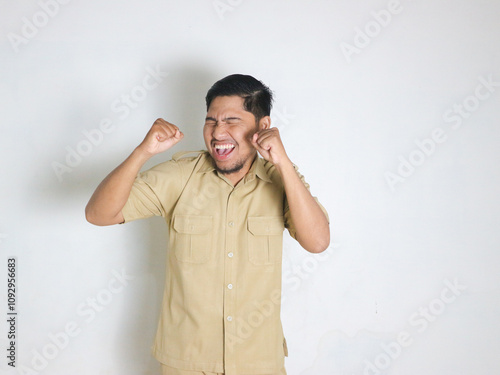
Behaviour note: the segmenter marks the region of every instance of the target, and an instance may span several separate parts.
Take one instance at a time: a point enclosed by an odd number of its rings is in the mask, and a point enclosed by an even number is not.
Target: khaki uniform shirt
[[[153,347],[153,355],[161,362],[169,366],[188,370],[224,373],[228,375],[278,373],[284,365],[284,356],[288,355],[280,317],[282,268],[282,242],[284,226],[294,238],[295,229],[290,216],[281,178],[273,164],[257,157],[245,177],[235,186],[214,168],[213,160],[207,151],[201,151],[191,157],[180,157],[180,152],[170,160],[139,174],[134,184],[129,198],[122,212],[126,222],[155,215],[164,217],[169,230],[169,246],[167,252],[167,269],[161,315]]]

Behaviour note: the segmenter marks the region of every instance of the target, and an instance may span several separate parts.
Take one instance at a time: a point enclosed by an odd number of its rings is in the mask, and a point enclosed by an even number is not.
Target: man
[[[162,364],[163,374],[195,375],[202,374],[250,375],[267,374],[285,374],[284,359],[288,354],[280,318],[282,239],[284,227],[308,252],[317,253],[326,250],[330,240],[328,216],[323,208],[310,193],[307,185],[288,157],[276,128],[271,128],[272,93],[263,83],[248,75],[231,75],[215,83],[206,95],[207,112],[203,133],[207,151],[188,157],[177,154],[170,160],[139,174],[141,167],[152,156],[167,150],[182,140],[183,134],[178,127],[162,119],[156,120],[142,142],[125,161],[106,177],[93,194],[86,208],[86,220],[97,225],[110,225],[153,216],[163,216],[169,229],[169,243],[164,297],[160,319],[152,353]]]

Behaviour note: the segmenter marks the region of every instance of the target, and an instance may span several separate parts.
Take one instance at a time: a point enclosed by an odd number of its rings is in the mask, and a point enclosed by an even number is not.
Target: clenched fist
[[[153,124],[151,128],[142,142],[137,148],[149,156],[152,156],[165,151],[169,149],[181,140],[185,135],[180,131],[178,127],[168,122],[161,118],[158,118]]]
[[[262,156],[266,160],[272,163],[277,166],[285,162],[290,162],[286,153],[277,128],[270,128],[261,130],[253,135],[252,140],[253,145]]]

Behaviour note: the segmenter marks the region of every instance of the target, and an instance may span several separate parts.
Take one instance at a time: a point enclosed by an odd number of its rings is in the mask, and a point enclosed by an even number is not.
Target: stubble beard
[[[228,175],[230,174],[239,172],[245,165],[250,159],[250,166],[256,157],[256,152],[255,154],[251,154],[246,158],[242,158],[237,161],[231,166],[226,168],[222,168],[218,166],[214,159],[214,164],[217,171],[222,174],[224,175]]]
[[[238,172],[244,167],[246,160],[243,160],[241,159],[237,161],[236,164],[231,167],[226,168],[222,168],[218,166],[216,162],[214,163],[215,165],[216,170],[222,174],[226,175]]]

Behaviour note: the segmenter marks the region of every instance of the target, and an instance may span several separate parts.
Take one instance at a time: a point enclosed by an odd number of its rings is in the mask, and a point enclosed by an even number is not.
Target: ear
[[[268,129],[271,127],[271,120],[270,116],[264,116],[264,117],[260,119],[259,124],[259,130]]]

